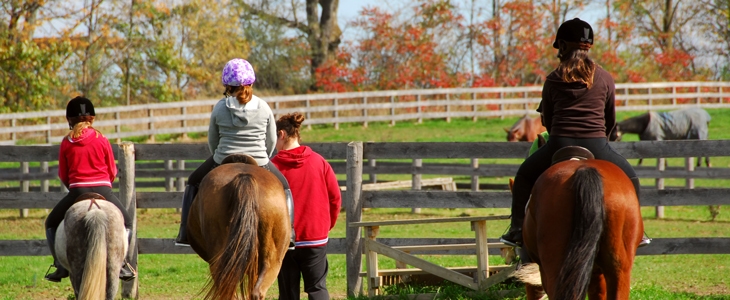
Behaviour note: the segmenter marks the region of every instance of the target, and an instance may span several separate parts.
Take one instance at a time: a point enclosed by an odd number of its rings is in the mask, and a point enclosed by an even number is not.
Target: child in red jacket
[[[289,182],[294,201],[294,228],[296,235],[295,249],[287,252],[278,276],[279,296],[280,300],[299,299],[301,277],[303,279],[305,292],[313,300],[330,299],[326,286],[326,278],[328,271],[327,251],[328,233],[335,226],[341,205],[341,194],[337,179],[330,165],[324,158],[309,147],[300,145],[300,127],[305,118],[299,112],[282,116],[277,121],[277,141],[276,148],[279,152],[273,157],[272,161]]]
[[[71,131],[61,142],[59,157],[58,174],[61,181],[69,190],[68,194],[55,206],[46,219],[45,224],[47,242],[54,260],[56,271],[45,276],[46,281],[60,282],[62,278],[69,277],[69,272],[58,263],[54,247],[56,230],[59,225],[63,220],[66,212],[74,203],[77,197],[88,192],[94,192],[102,195],[108,201],[117,206],[123,215],[129,238],[131,234],[132,220],[124,207],[112,191],[112,183],[118,173],[110,143],[100,132],[92,127],[95,116],[94,106],[89,99],[82,97],[76,97],[67,103],[66,115]],[[127,263],[125,263],[120,273],[120,279],[129,280],[136,276]]]

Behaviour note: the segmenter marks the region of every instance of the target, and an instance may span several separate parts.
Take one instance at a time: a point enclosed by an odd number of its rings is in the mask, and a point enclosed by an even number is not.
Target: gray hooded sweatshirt
[[[221,100],[215,105],[211,114],[208,135],[208,141],[210,150],[216,163],[220,163],[226,156],[237,153],[250,155],[255,158],[259,166],[266,165],[274,152],[277,138],[276,133],[276,124],[272,111],[266,102],[254,95],[249,102],[242,106],[235,97],[228,97]]]

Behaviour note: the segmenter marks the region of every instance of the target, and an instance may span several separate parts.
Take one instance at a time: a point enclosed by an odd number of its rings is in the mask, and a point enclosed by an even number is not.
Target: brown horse
[[[242,299],[264,299],[269,288],[276,279],[289,244],[290,228],[286,199],[281,183],[271,172],[254,164],[238,163],[227,163],[228,157],[222,164],[211,171],[201,182],[199,191],[191,207],[187,225],[192,249],[209,264],[211,278],[206,286],[207,292],[204,299],[239,299],[238,290]]]
[[[525,115],[516,122],[510,129],[504,128],[507,133],[507,141],[511,142],[520,141],[526,141],[530,142],[534,141],[541,132],[546,131],[546,128],[542,125],[542,121],[540,117],[532,118],[526,115]]]
[[[77,299],[82,300],[114,299],[117,293],[119,285],[119,273],[123,264],[128,247],[127,235],[125,230],[123,215],[115,205],[110,202],[104,200],[103,196],[95,193],[87,193],[80,196],[76,201],[67,211],[64,219],[58,226],[55,243],[55,250],[58,256],[59,263],[69,270],[71,283]]]
[[[638,200],[630,180],[621,169],[608,161],[590,159],[581,161],[569,160],[556,163],[541,175],[534,186],[523,226],[524,247],[530,258],[539,265],[542,286],[550,299],[585,299],[586,294],[592,299],[629,299],[630,277],[636,250],[642,238],[643,226]]]

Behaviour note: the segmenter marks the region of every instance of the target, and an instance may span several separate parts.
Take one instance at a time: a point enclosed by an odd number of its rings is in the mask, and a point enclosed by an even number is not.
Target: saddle
[[[553,154],[552,159],[552,165],[566,160],[582,160],[593,159],[595,158],[591,151],[583,147],[579,146],[567,146],[560,149]]]
[[[90,206],[89,207],[89,211],[93,205],[96,205],[98,209],[99,208],[101,207],[97,204],[95,200],[107,200],[105,197],[98,193],[92,192],[88,192],[83,194],[82,194],[75,199],[73,203],[74,204],[81,201],[86,200],[91,200]]]
[[[231,154],[224,158],[222,162],[221,161],[221,165],[229,163],[241,163],[253,165],[258,166],[258,165],[256,161],[252,156],[245,154]]]

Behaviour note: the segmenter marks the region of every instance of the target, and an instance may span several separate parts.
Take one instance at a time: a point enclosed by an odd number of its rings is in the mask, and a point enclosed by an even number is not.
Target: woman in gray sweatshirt
[[[191,205],[202,179],[214,168],[221,164],[225,157],[232,154],[247,154],[253,157],[258,165],[270,171],[279,178],[285,189],[290,215],[293,210],[290,188],[286,179],[270,161],[269,157],[273,156],[277,139],[275,118],[271,109],[266,102],[254,95],[252,86],[255,81],[255,73],[250,63],[245,60],[237,58],[229,61],[223,69],[222,82],[225,87],[224,97],[214,107],[211,115],[208,133],[208,144],[212,155],[189,176],[183,198],[180,230],[175,244],[179,246],[189,246],[186,231],[187,216]]]

